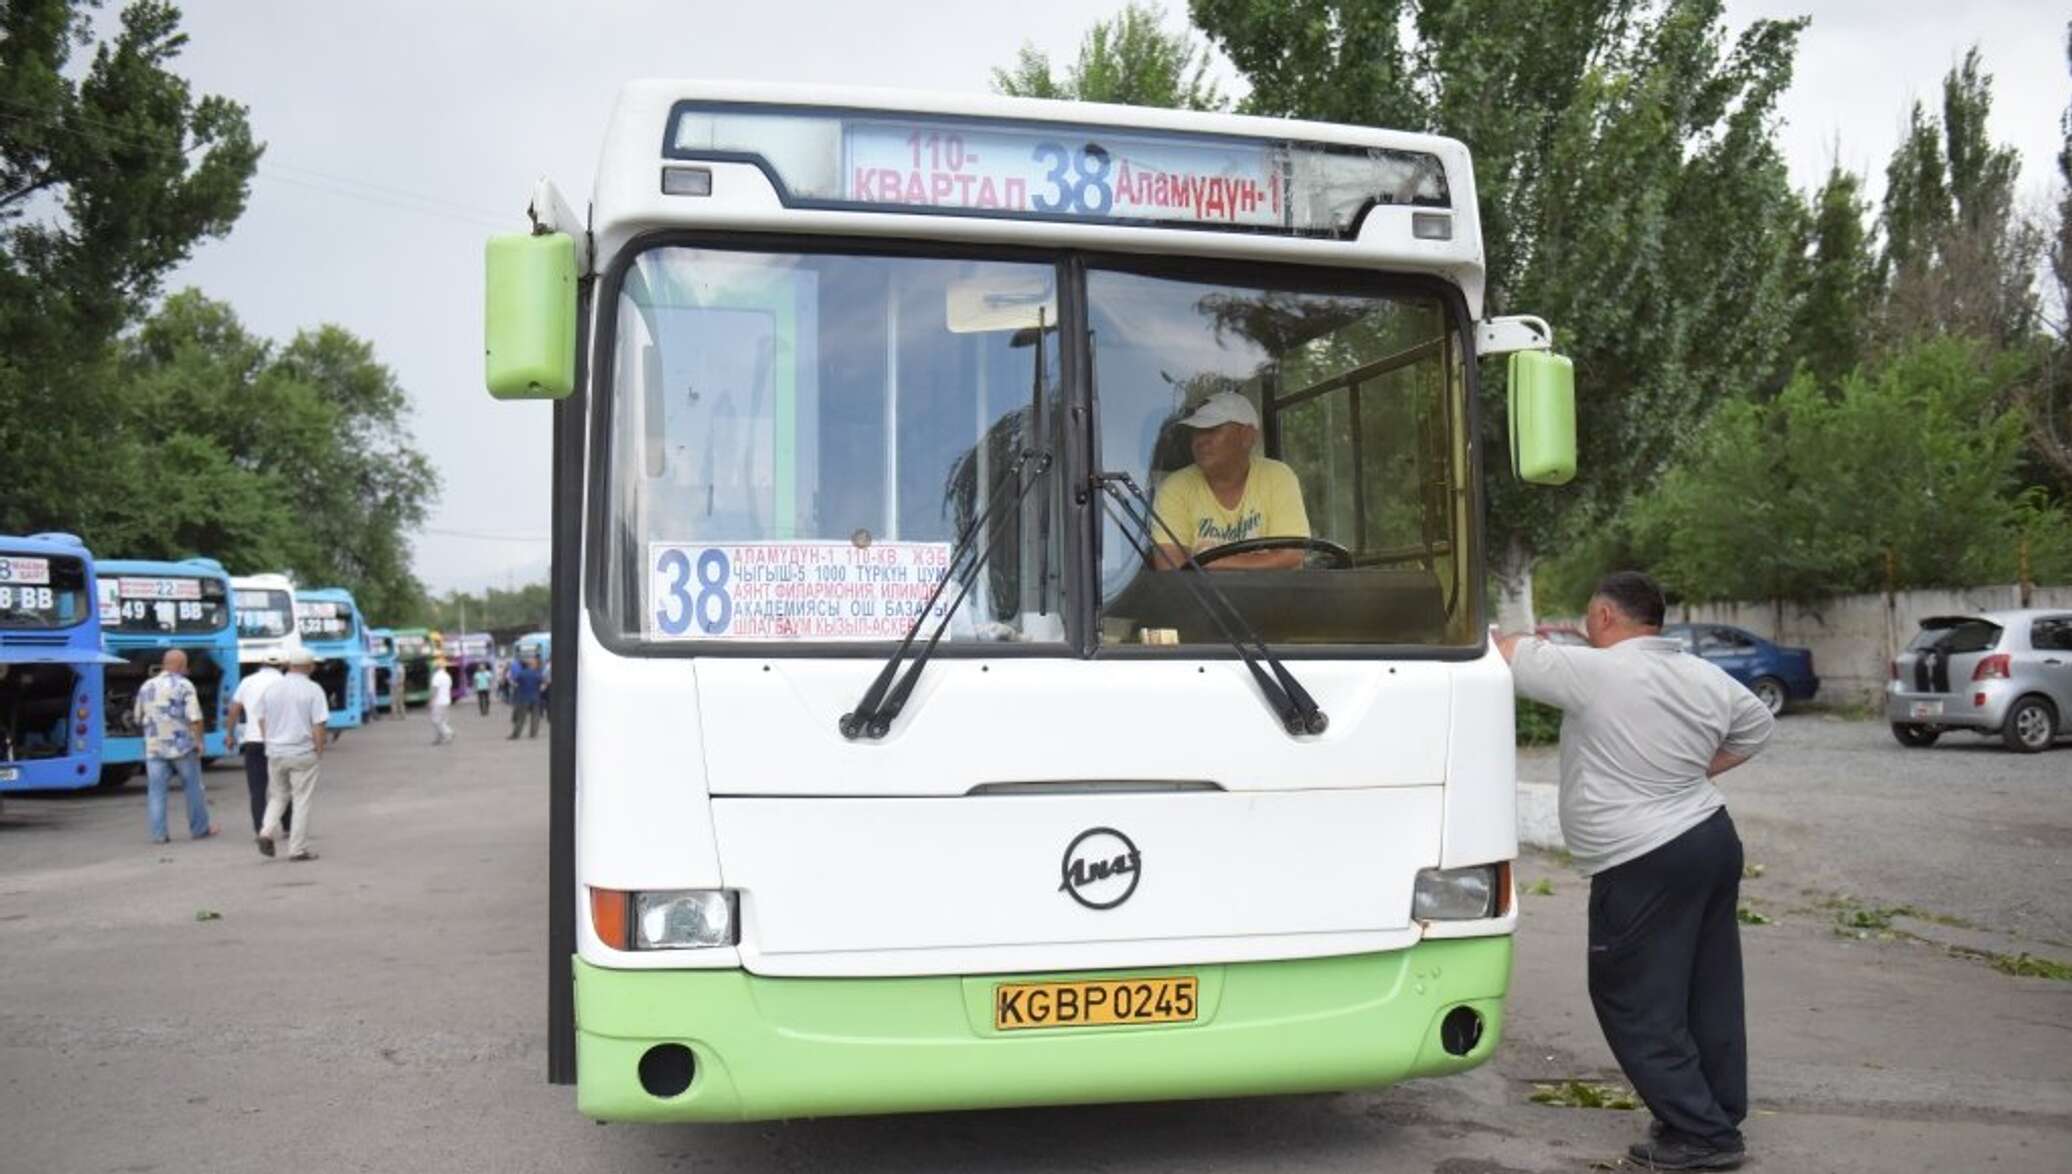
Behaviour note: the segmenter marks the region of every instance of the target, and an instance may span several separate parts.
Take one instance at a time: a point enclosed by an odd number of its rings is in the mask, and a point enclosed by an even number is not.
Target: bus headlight
[[[1498,915],[1504,896],[1500,864],[1454,869],[1423,869],[1417,873],[1413,893],[1413,918],[1420,921],[1485,919]]]
[[[734,908],[734,893],[720,890],[638,892],[634,894],[636,949],[706,948],[733,945],[738,941]]]
[[[605,944],[619,950],[693,949],[732,946],[739,942],[736,892],[729,890],[671,890],[626,892],[592,887],[589,891],[593,929]]]

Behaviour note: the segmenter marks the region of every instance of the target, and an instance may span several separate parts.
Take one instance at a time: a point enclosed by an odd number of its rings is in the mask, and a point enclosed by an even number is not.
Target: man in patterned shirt
[[[165,653],[160,673],[143,684],[135,699],[133,717],[144,735],[148,786],[148,812],[153,843],[168,843],[166,820],[167,791],[171,775],[177,771],[181,779],[191,837],[198,840],[215,834],[218,829],[212,824],[200,775],[200,750],[203,743],[203,716],[195,687],[185,676],[188,663],[186,653],[176,648]]]

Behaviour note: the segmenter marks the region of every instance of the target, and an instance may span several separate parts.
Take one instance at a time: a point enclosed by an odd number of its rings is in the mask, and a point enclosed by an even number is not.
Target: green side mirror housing
[[[1573,479],[1577,465],[1573,364],[1567,357],[1540,350],[1514,352],[1510,355],[1508,373],[1510,444],[1514,476],[1529,484],[1562,485]]]
[[[506,234],[491,238],[485,249],[485,374],[489,394],[498,399],[561,399],[571,394],[575,384],[577,297],[575,240],[563,232],[537,235]]]

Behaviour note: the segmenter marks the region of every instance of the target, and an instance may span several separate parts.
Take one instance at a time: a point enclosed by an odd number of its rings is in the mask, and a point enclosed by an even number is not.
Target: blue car
[[[1686,650],[1712,662],[1749,688],[1774,714],[1783,713],[1790,703],[1810,701],[1818,691],[1820,681],[1815,673],[1812,653],[1806,649],[1780,646],[1737,627],[1725,624],[1665,624],[1662,634],[1681,640]]]

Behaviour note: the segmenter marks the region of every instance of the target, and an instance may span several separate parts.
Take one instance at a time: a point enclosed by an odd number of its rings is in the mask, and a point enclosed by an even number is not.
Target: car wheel
[[[98,787],[105,790],[121,789],[140,768],[132,763],[103,767],[97,782]]]
[[[1940,736],[1940,731],[1928,726],[1911,723],[1891,723],[1892,734],[1902,746],[1913,748],[1924,748],[1934,745]]]
[[[1772,677],[1759,678],[1750,689],[1773,715],[1782,714],[1786,708],[1787,692],[1782,682]]]
[[[2010,750],[2026,753],[2038,753],[2050,747],[2056,735],[2056,716],[2048,702],[2038,697],[2025,697],[2016,701],[2010,710],[2002,730],[2003,741]]]

